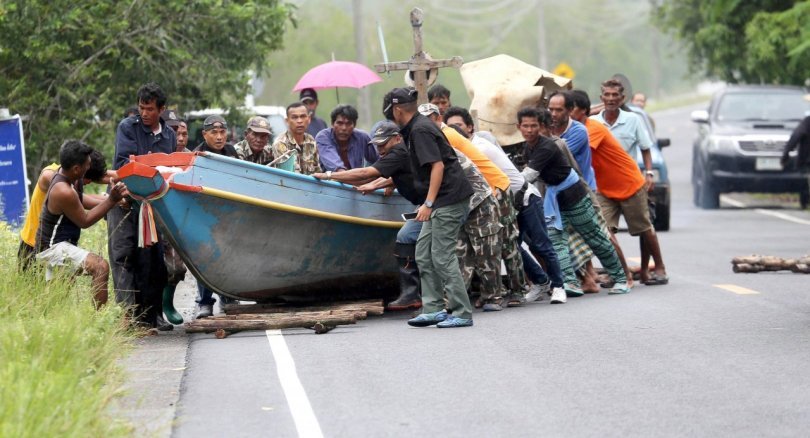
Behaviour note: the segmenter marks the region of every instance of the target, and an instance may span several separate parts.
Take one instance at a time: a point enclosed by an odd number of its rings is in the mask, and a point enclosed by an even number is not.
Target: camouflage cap
[[[262,133],[271,134],[271,128],[269,122],[264,117],[258,116],[254,116],[249,119],[246,126],[246,130],[250,130],[257,133]]]

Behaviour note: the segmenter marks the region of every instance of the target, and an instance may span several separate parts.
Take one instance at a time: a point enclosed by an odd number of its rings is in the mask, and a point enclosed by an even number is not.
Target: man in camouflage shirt
[[[286,109],[288,130],[277,138],[272,145],[273,158],[278,159],[289,151],[296,150],[295,168],[295,172],[309,175],[321,171],[316,143],[314,138],[307,131],[310,121],[310,116],[305,105],[300,102],[296,102],[289,105]]]
[[[271,134],[269,122],[261,116],[254,116],[248,120],[245,132],[245,139],[234,145],[237,155],[239,159],[262,165],[270,163],[273,159],[273,153],[271,148],[268,143]]]
[[[502,310],[501,284],[500,275],[502,244],[500,236],[502,226],[499,220],[498,205],[486,181],[471,160],[456,149],[454,149],[465,176],[473,187],[474,193],[470,199],[470,212],[467,219],[459,233],[456,251],[459,261],[459,266],[465,286],[469,292],[473,273],[477,272],[480,279],[480,303],[485,311],[497,311]]]

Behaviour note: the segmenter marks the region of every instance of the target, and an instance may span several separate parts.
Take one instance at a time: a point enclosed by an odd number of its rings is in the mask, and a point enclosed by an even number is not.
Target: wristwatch
[[[432,209],[433,207],[433,202],[428,200],[426,200],[424,204],[427,207]]]
[[[644,173],[649,176],[653,176],[654,178],[655,174],[654,171],[650,170],[648,170]]]
[[[326,174],[326,180],[331,180],[332,172],[333,171],[327,171]]]

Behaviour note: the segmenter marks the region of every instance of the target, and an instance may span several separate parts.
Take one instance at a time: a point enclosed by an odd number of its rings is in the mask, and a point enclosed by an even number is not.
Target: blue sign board
[[[25,151],[24,149],[22,123],[18,114],[8,119],[0,120],[0,220],[4,221],[16,228],[21,225],[29,205],[28,184],[26,172]]]

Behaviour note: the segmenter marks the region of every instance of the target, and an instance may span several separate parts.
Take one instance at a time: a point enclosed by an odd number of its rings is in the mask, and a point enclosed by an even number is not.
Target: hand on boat
[[[110,199],[113,203],[117,203],[123,199],[129,194],[129,193],[124,183],[119,181],[117,182],[111,180],[112,187],[109,195]]]
[[[375,191],[376,190],[373,186],[372,183],[368,183],[358,186],[354,188],[359,191],[364,195]]]

